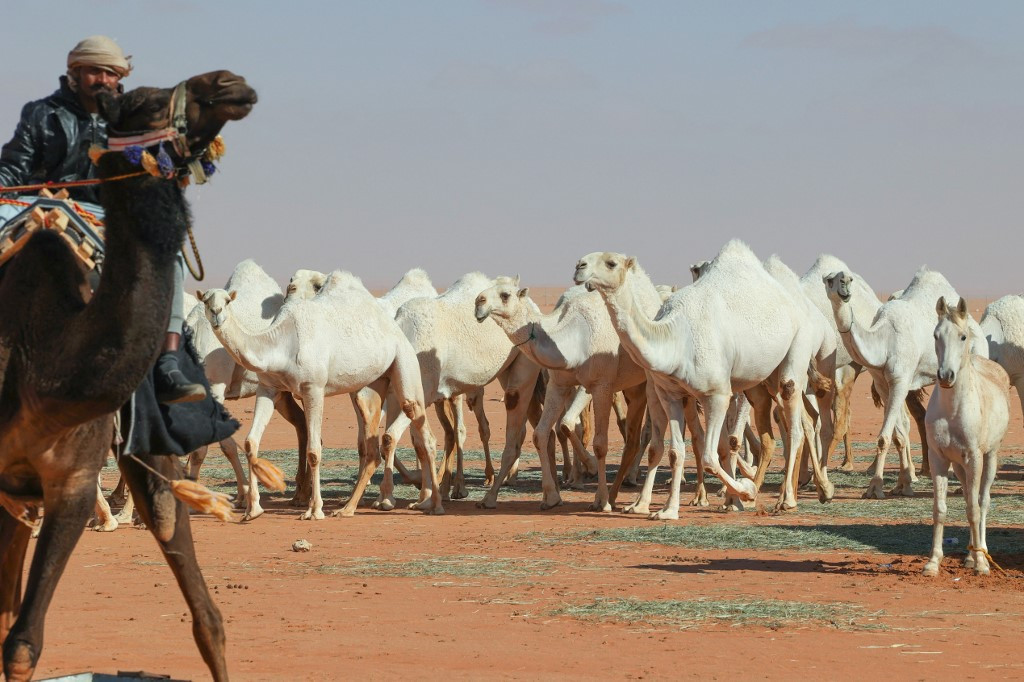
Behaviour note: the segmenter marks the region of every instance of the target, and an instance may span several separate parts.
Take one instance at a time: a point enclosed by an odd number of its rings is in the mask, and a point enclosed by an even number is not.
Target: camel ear
[[[956,311],[958,315],[962,318],[966,318],[968,312],[967,308],[967,304],[965,299],[961,297],[958,304]]]
[[[200,289],[196,289],[196,296],[198,300],[202,301],[204,298],[205,292]]]
[[[527,296],[529,291],[528,288],[521,288],[518,292],[518,296],[519,298],[523,298]]]
[[[513,285],[517,287],[519,286],[520,282],[520,276],[518,273],[513,279]]]
[[[627,270],[631,270],[635,268],[636,264],[636,260],[635,257],[627,257],[625,267]]]
[[[945,316],[948,311],[947,305],[944,297],[939,297],[936,306],[936,313],[941,317]]]
[[[229,299],[230,301],[234,301],[236,299],[237,295],[237,291],[233,290],[229,293]]]

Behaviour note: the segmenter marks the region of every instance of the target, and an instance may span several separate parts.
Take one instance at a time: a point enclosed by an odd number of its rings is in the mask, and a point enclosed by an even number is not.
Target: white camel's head
[[[851,300],[854,280],[853,276],[843,271],[835,273],[831,273],[822,277],[829,298],[834,304],[841,303],[847,303]]]
[[[620,288],[625,281],[626,275],[636,264],[635,258],[614,252],[593,252],[581,258],[576,264],[574,278],[575,284],[583,284],[588,291],[614,292]]]
[[[519,276],[514,277],[499,277],[494,285],[481,292],[475,299],[475,316],[478,322],[482,322],[491,316],[500,317],[508,319],[512,317],[521,305],[527,305],[528,288],[519,288]]]
[[[326,281],[328,276],[324,273],[315,270],[299,269],[294,273],[289,282],[286,292],[286,298],[310,299],[314,297],[319,293]]]
[[[952,388],[964,363],[969,361],[973,336],[972,328],[969,323],[970,317],[965,299],[961,298],[955,309],[949,307],[944,297],[939,297],[936,306],[938,322],[934,332],[935,348],[938,361],[937,381],[942,388]]]
[[[196,295],[199,300],[204,306],[207,319],[209,320],[214,329],[218,329],[226,322],[227,316],[227,308],[230,303],[236,299],[237,292],[233,291],[229,292],[223,289],[215,289],[205,291],[197,290]]]
[[[691,275],[694,283],[698,280],[701,276],[706,273],[712,262],[708,260],[702,260],[690,266]]]

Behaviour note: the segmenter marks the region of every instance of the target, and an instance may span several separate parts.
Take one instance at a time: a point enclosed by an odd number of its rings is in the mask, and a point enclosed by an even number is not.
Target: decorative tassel
[[[91,161],[94,165],[98,164],[100,157],[105,154],[108,150],[100,146],[96,145],[92,145],[88,151],[88,155]]]
[[[191,184],[191,180],[189,175],[183,175],[178,178],[178,185],[181,189],[185,189],[187,187]]]
[[[274,464],[265,459],[257,457],[250,461],[250,465],[253,472],[257,478],[266,488],[283,492],[286,488],[283,471]]]
[[[217,170],[216,166],[211,162],[204,159],[201,163],[202,168],[206,176],[212,176]]]
[[[141,157],[140,163],[145,170],[155,177],[161,177],[161,172],[158,166],[157,160],[147,151],[143,151]]]
[[[208,147],[205,156],[208,161],[214,162],[220,159],[223,155],[225,151],[225,144],[221,135],[217,135]]]
[[[234,521],[230,499],[226,494],[213,491],[198,483],[186,479],[170,481],[172,493],[175,497],[198,511],[211,514],[223,521]]]
[[[162,141],[159,146],[159,150],[156,158],[159,169],[165,177],[172,177],[174,170],[174,165],[168,153],[164,150]]]
[[[123,149],[123,154],[128,161],[134,165],[139,165],[144,151],[141,146],[133,145]]]

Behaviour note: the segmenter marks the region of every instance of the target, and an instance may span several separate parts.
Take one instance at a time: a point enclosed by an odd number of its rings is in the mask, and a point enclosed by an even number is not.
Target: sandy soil
[[[939,578],[919,576],[929,545],[930,481],[919,480],[917,501],[905,518],[889,511],[901,500],[860,501],[865,476],[835,473],[837,510],[857,510],[863,517],[822,515],[814,492],[802,492],[799,510],[778,515],[683,506],[678,522],[654,522],[618,513],[588,512],[594,489],[564,492],[565,506],[539,511],[538,461],[527,444],[520,486],[501,495],[497,511],[478,510],[473,500],[481,497],[482,462],[469,460],[471,498],[446,504],[447,516],[434,517],[407,510],[381,512],[362,507],[355,518],[304,522],[287,502],[292,493],[264,497],[265,515],[247,525],[225,524],[205,516],[192,517],[200,563],[227,623],[229,668],[235,680],[305,680],[400,677],[466,679],[482,677],[548,679],[723,677],[860,679],[881,672],[894,679],[1021,677],[1019,644],[1024,624],[1024,557],[999,548],[1020,536],[1020,524],[990,522],[990,550],[1006,571],[977,578],[948,555]],[[210,677],[192,641],[184,602],[148,531],[128,528],[109,534],[86,532],[72,558],[49,611],[46,644],[36,678],[83,671],[148,670],[196,680]],[[686,531],[704,526],[794,532],[818,530],[864,540],[869,549],[775,549],[770,541],[754,549],[712,549],[656,542],[600,541],[612,529]],[[1012,394],[1012,425],[1006,440],[995,505],[1021,506],[1024,430],[1016,394]],[[748,614],[679,624],[656,619],[651,610],[672,600],[704,600],[698,604],[755,603]],[[866,379],[856,390],[853,424],[858,470],[867,467],[882,413],[871,405]],[[354,419],[347,397],[328,401],[325,447],[352,449],[355,443]],[[323,476],[329,514],[349,492],[355,459],[350,453],[329,456]],[[603,608],[617,598],[643,601],[644,615],[611,620],[577,617],[564,611],[573,607]],[[761,620],[756,600],[802,604],[832,613],[804,623],[791,617]],[[294,460],[294,433],[276,416],[263,441],[265,451],[285,450],[276,461]],[[489,391],[486,405],[492,428],[491,449],[500,454],[505,421],[499,392]],[[211,452],[203,481],[231,490],[230,470]],[[247,431],[252,403],[243,401],[228,405]],[[313,543],[310,553],[291,552],[291,544],[302,537]],[[774,502],[778,479],[763,489],[760,504]],[[963,512],[951,512],[951,528],[963,538]],[[613,427],[611,451],[616,462],[623,442]],[[685,502],[693,482],[693,458],[688,459]],[[472,418],[468,448],[481,449]],[[891,544],[870,541],[887,526]],[[655,504],[662,504],[666,484],[656,486]],[[634,490],[623,490],[618,506],[633,499]],[[379,473],[366,496],[373,500]]]

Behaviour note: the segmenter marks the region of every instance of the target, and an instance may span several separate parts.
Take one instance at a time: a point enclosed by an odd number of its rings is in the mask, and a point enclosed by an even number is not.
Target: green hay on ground
[[[879,617],[880,613],[866,614],[859,606],[843,603],[829,603],[819,604],[794,601],[742,599],[716,600],[650,600],[628,599],[599,599],[586,604],[568,605],[553,611],[551,615],[563,615],[583,620],[611,621],[687,629],[714,623],[727,625],[731,627],[756,626],[779,628],[791,625],[823,625],[845,630],[860,629],[884,629],[883,625],[871,621]]]

